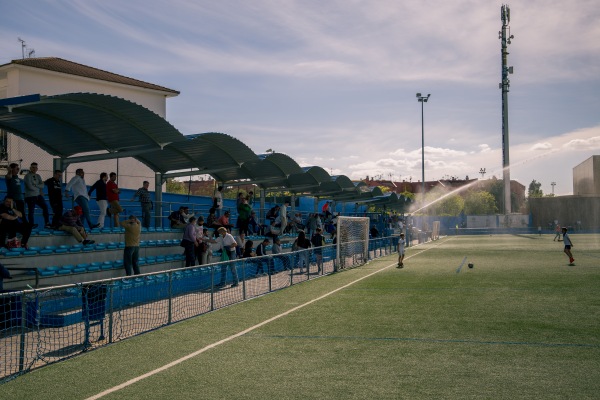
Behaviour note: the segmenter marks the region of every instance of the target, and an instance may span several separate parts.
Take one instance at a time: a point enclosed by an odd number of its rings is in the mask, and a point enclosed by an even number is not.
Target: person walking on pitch
[[[405,253],[405,238],[404,233],[401,233],[400,236],[398,243],[398,263],[397,268],[403,268],[403,261]]]
[[[562,230],[564,246],[564,253],[569,257],[569,261],[570,265],[573,265],[574,261],[573,255],[572,254],[571,249],[573,246],[573,244],[568,234],[567,233],[567,228],[563,226]]]

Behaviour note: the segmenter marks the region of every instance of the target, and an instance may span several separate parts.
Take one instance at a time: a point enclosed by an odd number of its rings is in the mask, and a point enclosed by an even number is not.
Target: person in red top
[[[117,176],[116,172],[111,172],[109,176],[109,180],[106,184],[107,199],[110,205],[107,211],[108,215],[112,215],[114,223],[113,226],[116,227],[120,226],[119,215],[123,210],[119,203],[119,195],[120,191],[116,182]]]

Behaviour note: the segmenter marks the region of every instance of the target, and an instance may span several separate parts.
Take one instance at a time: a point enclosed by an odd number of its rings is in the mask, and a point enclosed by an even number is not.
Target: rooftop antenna
[[[19,37],[18,40],[20,43],[21,41],[22,53],[22,59],[25,59],[25,52],[26,44],[25,40],[24,40]]]
[[[510,84],[508,75],[513,73],[513,66],[507,67],[507,59],[508,53],[507,48],[514,36],[510,34],[510,10],[508,5],[501,5],[501,12],[502,29],[499,33],[499,39],[501,40],[502,80],[498,87],[502,90],[502,138],[503,160],[504,199],[504,211],[506,215],[511,213],[510,171],[509,150],[508,108],[508,95]]]

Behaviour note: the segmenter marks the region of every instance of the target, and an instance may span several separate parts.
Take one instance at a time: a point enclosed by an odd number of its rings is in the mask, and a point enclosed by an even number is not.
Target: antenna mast
[[[507,216],[511,211],[510,169],[509,152],[509,139],[508,116],[508,95],[510,84],[508,75],[513,73],[513,67],[507,67],[507,59],[508,53],[507,48],[514,36],[510,34],[510,10],[508,5],[501,5],[501,11],[502,29],[499,33],[499,38],[501,42],[502,74],[502,82],[498,85],[502,92],[502,139],[503,161],[504,198],[504,211]]]
[[[25,54],[26,44],[25,40],[24,40],[19,37],[18,40],[20,43],[21,41],[22,53],[22,59],[25,59]]]

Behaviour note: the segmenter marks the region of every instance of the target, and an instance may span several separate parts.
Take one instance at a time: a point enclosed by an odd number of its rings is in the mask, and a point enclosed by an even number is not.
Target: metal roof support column
[[[156,171],[155,176],[155,199],[154,203],[155,219],[155,227],[163,227],[162,210],[163,207],[162,202],[162,186],[163,182],[162,177],[162,173]]]
[[[259,192],[260,194],[260,210],[259,214],[260,222],[261,224],[264,220],[265,216],[265,189],[263,189],[261,188]]]
[[[56,169],[64,172],[63,169],[63,159],[61,158],[53,158],[53,168],[52,175]]]
[[[291,210],[294,214],[296,209],[295,207],[296,201],[296,196],[293,192],[291,195]]]
[[[319,199],[320,198],[316,197],[314,199],[314,211],[315,213],[319,213],[318,205],[319,201]]]

